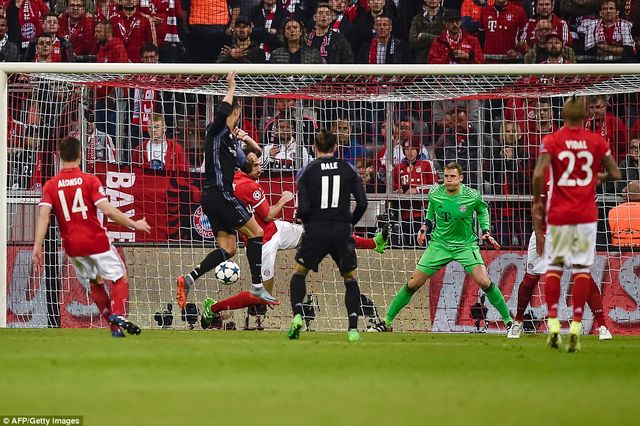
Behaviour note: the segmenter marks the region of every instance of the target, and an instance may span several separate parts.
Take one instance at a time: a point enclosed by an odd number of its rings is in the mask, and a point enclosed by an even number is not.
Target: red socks
[[[557,318],[558,306],[559,299],[560,295],[560,283],[562,274],[562,270],[552,270],[546,273],[545,279],[544,292],[550,318]]]
[[[260,299],[254,296],[248,291],[243,291],[224,300],[219,301],[211,307],[212,312],[217,313],[226,310],[232,310],[244,308],[253,305],[262,303]]]
[[[118,315],[125,315],[126,309],[126,305],[128,301],[129,286],[126,277],[122,277],[114,282],[111,289],[111,310],[113,314]]]
[[[354,240],[356,248],[361,249],[370,249],[372,250],[376,248],[376,246],[375,241],[371,238],[365,238],[357,236],[354,234],[352,236]]]
[[[589,293],[586,302],[589,306],[594,316],[594,320],[596,324],[596,327],[606,326],[604,316],[602,296],[600,291],[595,281],[591,277],[589,288]]]
[[[590,291],[590,282],[592,279],[588,270],[585,271],[581,270],[579,272],[575,272],[572,274],[573,286],[573,320],[581,323],[583,315],[585,303]]]
[[[527,273],[526,272],[520,285],[518,291],[517,308],[517,312],[515,317],[515,321],[522,322],[524,321],[524,315],[525,311],[531,300],[535,287],[539,280],[540,276]]]
[[[107,321],[110,314],[111,315],[110,303],[109,298],[106,292],[102,283],[93,284],[93,282],[90,286],[90,293],[93,300],[97,306],[101,316]]]

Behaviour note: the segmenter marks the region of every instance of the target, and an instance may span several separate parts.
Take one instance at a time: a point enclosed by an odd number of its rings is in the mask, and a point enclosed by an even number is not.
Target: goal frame
[[[343,65],[255,64],[167,64],[99,63],[0,63],[0,253],[4,253],[0,258],[0,328],[7,328],[7,317],[6,313],[8,281],[7,276],[7,215],[8,107],[8,76],[15,73],[106,74],[147,74],[184,75],[186,68],[191,75],[205,75],[224,74],[233,70],[240,75],[272,75],[276,76],[299,75],[324,75],[329,76],[346,75],[379,76],[399,75],[408,76],[447,76],[462,75],[466,76],[555,75],[640,75],[640,64],[537,64],[531,65],[509,64],[457,65],[431,65],[427,64],[413,65],[367,65],[351,64]]]

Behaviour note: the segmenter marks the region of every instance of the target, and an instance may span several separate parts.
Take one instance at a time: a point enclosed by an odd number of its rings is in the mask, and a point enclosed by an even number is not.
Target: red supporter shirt
[[[28,46],[30,41],[42,33],[42,22],[44,15],[50,12],[49,8],[43,0],[24,0],[22,4],[18,9],[18,21],[20,26],[21,38],[21,48],[26,49]],[[0,14],[6,16],[6,11],[13,0],[0,0]]]
[[[113,37],[104,45],[99,45],[96,62],[99,63],[125,63],[129,62],[127,51],[125,48],[121,39]]]
[[[42,200],[39,205],[51,207],[56,217],[61,234],[63,247],[68,256],[73,257],[87,256],[106,252],[110,250],[110,242],[105,229],[98,219],[96,206],[100,203],[108,201],[100,181],[97,177],[84,173],[78,168],[63,169],[55,176],[45,183]]]
[[[274,221],[266,221],[270,208],[263,189],[255,180],[243,172],[239,171],[234,174],[234,192],[236,197],[243,202],[254,215],[258,224],[262,227],[264,233],[263,240],[263,244],[267,243],[273,236],[278,231]]]
[[[90,55],[94,54],[96,50],[95,31],[95,20],[90,16],[86,14],[80,18],[78,22],[74,24],[71,23],[67,11],[59,17],[59,26],[58,37],[70,41],[73,47],[73,50],[76,55]]]
[[[170,139],[166,139],[167,147],[163,157],[156,159],[152,158],[154,154],[149,152],[150,140],[144,140],[134,149],[132,159],[133,164],[142,165],[144,168],[156,170],[164,170],[172,172],[185,172],[189,170],[189,166],[185,156],[183,147],[178,143]]]
[[[431,64],[441,64],[470,63],[480,64],[485,62],[483,53],[477,38],[465,32],[458,33],[458,38],[451,38],[446,29],[433,43],[428,55],[427,62]],[[465,59],[458,59],[450,57],[453,50],[461,50],[469,54],[469,58]]]
[[[565,46],[570,46],[572,42],[572,39],[567,22],[560,18],[554,15],[552,15],[551,19],[552,31],[558,34],[561,38]],[[540,19],[529,19],[524,28],[520,40],[521,43],[527,43],[523,53],[526,53],[526,48],[534,48],[537,43],[537,38],[535,32],[536,26],[539,20]]]
[[[484,31],[484,46],[483,51],[485,55],[505,55],[509,49],[516,49],[518,41],[518,34],[524,27],[527,22],[526,15],[522,7],[509,1],[500,12],[493,6],[486,6],[482,8],[480,19],[480,30]]]
[[[597,222],[598,216],[596,198],[597,175],[602,166],[602,158],[611,154],[609,147],[605,140],[599,135],[579,127],[569,127],[565,125],[558,131],[544,137],[540,153],[549,153],[551,157],[550,186],[549,198],[547,202],[547,224],[552,225],[572,225]]]
[[[126,48],[128,57],[131,62],[137,63],[141,62],[140,49],[144,43],[152,43],[157,45],[155,38],[155,32],[148,17],[137,11],[129,18],[126,17],[124,10],[110,19],[114,32],[114,37],[122,39],[123,43]]]

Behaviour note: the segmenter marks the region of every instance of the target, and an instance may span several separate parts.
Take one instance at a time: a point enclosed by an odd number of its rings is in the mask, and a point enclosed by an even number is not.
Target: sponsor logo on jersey
[[[467,207],[466,205],[465,205],[461,205],[459,208],[460,212],[464,213],[465,211],[466,213]]]
[[[214,236],[208,217],[204,213],[200,205],[193,213],[192,218],[193,225],[196,230],[198,234],[204,238],[213,238]]]

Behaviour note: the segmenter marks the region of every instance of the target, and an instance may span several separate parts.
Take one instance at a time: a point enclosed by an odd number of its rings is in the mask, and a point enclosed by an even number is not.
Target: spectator
[[[0,15],[0,52],[4,57],[4,61],[11,62],[18,62],[20,59],[20,50],[17,44],[9,40],[9,37],[7,33],[8,25],[7,19],[4,15]]]
[[[149,128],[149,139],[141,142],[134,150],[132,160],[133,164],[140,164],[145,168],[156,170],[163,170],[171,172],[187,172],[190,168],[188,163],[182,146],[174,140],[166,138],[166,126],[163,114],[152,113]]]
[[[233,30],[235,26],[235,21],[240,13],[240,2],[237,0],[191,0],[188,9],[186,3],[184,4],[186,17],[185,18],[189,24],[191,44],[191,54],[195,62],[206,63],[212,63],[216,62],[220,52],[224,46],[230,43]]]
[[[611,244],[618,247],[640,247],[640,182],[636,181],[631,181],[623,191],[623,195],[626,200],[626,202],[619,205],[610,210],[608,216],[608,220],[611,233]]]
[[[608,111],[609,104],[605,95],[595,95],[590,98],[589,103],[589,112],[590,116],[585,123],[585,128],[601,135],[608,143],[617,162],[619,162],[624,159],[627,151],[628,133],[628,129],[624,122],[612,113]]]
[[[297,106],[295,98],[277,98],[275,101],[275,107],[276,111],[274,115],[264,126],[264,131],[263,144],[275,143],[277,139],[277,122],[280,117],[291,117],[296,124],[296,128],[302,135],[301,139],[304,145],[308,147],[312,146],[314,137],[318,127],[314,117],[313,111],[305,110],[300,106]],[[297,128],[299,124],[300,128]]]
[[[635,137],[629,142],[629,150],[624,160],[620,162],[620,168],[622,176],[620,180],[616,184],[615,192],[620,192],[624,188],[632,181],[636,181],[640,180],[640,163],[639,159],[640,143],[640,138]]]
[[[587,54],[595,57],[601,61],[609,61],[618,62],[631,60],[634,56],[635,43],[631,35],[631,24],[627,20],[620,18],[616,2],[611,0],[605,0],[602,4],[600,12],[600,19],[584,19],[577,32],[584,34],[584,49]]]
[[[123,0],[123,6],[122,11],[110,19],[114,32],[114,37],[121,38],[127,51],[129,61],[137,63],[141,62],[140,54],[140,50],[143,44],[148,43],[156,44],[154,29],[149,18],[141,13],[138,8],[140,0]]]
[[[536,26],[535,46],[528,50],[524,58],[524,62],[528,64],[537,63],[543,63],[547,60],[549,56],[547,48],[547,38],[552,32],[552,25],[550,20],[539,19]],[[570,47],[562,45],[560,56],[565,60],[565,63],[575,63],[576,61],[574,50]]]
[[[416,195],[417,200],[400,200],[395,207],[400,210],[396,216],[401,222],[402,235],[395,243],[399,245],[408,246],[415,246],[415,237],[423,222],[422,216],[426,208],[425,197],[417,195],[427,193],[433,184],[438,182],[438,178],[432,163],[428,160],[420,160],[419,155],[422,145],[418,138],[402,142],[404,157],[400,163],[395,165],[393,169],[393,189],[396,194]]]
[[[485,162],[484,185],[484,193],[494,195],[524,195],[529,193],[531,169],[528,154],[523,145],[522,132],[519,125],[514,121],[503,121],[500,130],[500,144],[490,149],[491,155]],[[497,201],[494,205],[494,213],[496,217],[500,217],[501,221],[496,221],[496,238],[502,246],[525,246],[528,236],[528,232],[525,227],[527,211],[530,207],[530,203],[523,203],[512,201]]]
[[[536,7],[536,19],[529,19],[525,25],[520,38],[520,42],[523,53],[536,46],[538,33],[537,34],[538,24],[542,20],[551,22],[551,31],[555,32],[561,39],[563,45],[570,46],[572,42],[572,39],[567,22],[557,16],[553,12],[553,0],[537,0]]]
[[[52,39],[52,45],[51,62],[73,62],[74,58],[74,52],[71,43],[64,39],[60,39],[57,35],[59,28],[58,18],[54,13],[50,13],[44,16],[43,26],[44,32],[51,35]],[[30,62],[35,57],[35,39],[30,42],[25,55],[25,60]]]
[[[278,0],[263,0],[260,4],[256,5],[251,14],[251,19],[254,26],[253,31],[253,37],[265,54],[267,60],[269,60],[271,52],[282,45],[278,36],[278,29],[282,27],[286,18],[289,16],[289,13]]]
[[[277,136],[275,141],[264,146],[261,161],[264,169],[292,170],[297,169],[301,166],[306,166],[312,159],[306,147],[298,144],[293,132],[293,124],[291,120],[288,116],[278,117],[276,131]]]
[[[381,176],[379,170],[377,173],[375,166],[376,161],[374,158],[366,157],[355,158],[355,166],[358,170],[365,186],[365,191],[368,193],[386,193],[386,186],[384,176]]]
[[[464,0],[460,9],[460,11],[462,18],[462,28],[467,32],[473,34],[477,33],[479,27],[481,11],[484,6],[494,6],[494,0]],[[448,8],[457,10],[456,6]]]
[[[484,56],[478,40],[473,36],[464,32],[461,28],[462,23],[460,13],[454,10],[447,10],[444,15],[445,25],[445,29],[439,37],[434,41],[429,52],[428,63],[438,64],[474,63],[479,64],[484,63]]]
[[[535,121],[528,124],[529,131],[527,147],[530,160],[530,166],[532,170],[535,165],[542,141],[545,136],[558,130],[558,127],[553,119],[553,110],[549,99],[539,99],[534,111]]]
[[[348,64],[353,63],[353,54],[350,46],[346,39],[338,32],[331,30],[330,25],[333,19],[332,12],[327,3],[320,3],[316,8],[313,18],[315,25],[308,36],[307,45],[319,50],[322,59],[324,63],[333,64]]]
[[[95,0],[95,19],[97,23],[104,20],[108,21],[119,13],[119,5],[121,0],[116,1],[112,0]]]
[[[181,0],[145,0],[146,7],[141,7],[140,11],[149,16],[155,29],[155,37],[159,51],[160,59],[162,63],[177,63],[179,60],[180,46],[181,42],[178,30],[178,18],[182,18]]]
[[[429,160],[431,156],[426,146],[422,145],[420,138],[414,135],[413,126],[411,119],[407,117],[394,124],[392,141],[393,151],[393,164],[394,166],[400,163],[405,156],[404,150],[407,143],[412,143],[414,140],[420,143],[421,148],[419,152],[419,160]],[[380,162],[383,167],[386,167],[386,143],[379,152]],[[383,137],[386,138],[386,122],[384,122],[381,129]]]
[[[451,129],[454,128],[453,122],[454,122],[455,111],[462,109],[467,111],[469,121],[473,123],[479,123],[481,104],[479,100],[442,100],[440,101],[434,101],[432,105],[432,116],[435,126],[436,132],[440,135],[445,133],[438,128],[447,122],[446,115],[450,116]]]
[[[92,55],[96,53],[95,28],[95,21],[93,17],[87,13],[85,9],[84,0],[69,0],[67,10],[59,18],[59,29],[57,34],[60,39],[66,40],[72,44],[75,55]]]
[[[357,158],[365,157],[367,153],[366,148],[359,143],[352,135],[351,130],[351,124],[348,118],[342,117],[344,118],[339,118],[331,125],[331,132],[337,136],[337,153],[338,157],[354,165]]]
[[[423,12],[415,16],[411,24],[409,35],[409,45],[416,63],[426,63],[432,44],[436,38],[440,36],[443,31],[445,26],[444,15],[445,11],[441,6],[440,0],[424,0]]]
[[[307,37],[306,31],[302,22],[296,18],[289,17],[285,19],[280,36],[281,38],[282,46],[272,52],[269,62],[273,63],[288,64],[318,64],[323,63],[319,50],[306,45]]]
[[[48,33],[42,33],[36,38],[35,45],[35,52],[33,57],[32,62],[52,62],[53,42],[53,36]]]
[[[112,24],[108,21],[101,21],[96,24],[95,31],[95,36],[98,49],[96,62],[101,63],[124,63],[129,62],[127,51],[121,39],[119,38],[113,37],[113,29]]]
[[[360,50],[358,56],[358,63],[367,64],[405,64],[412,63],[412,59],[407,44],[402,40],[392,37],[393,25],[391,17],[385,14],[381,14],[376,17],[374,26],[375,36],[370,42],[365,44]]]
[[[9,156],[7,166],[9,172],[7,176],[7,187],[12,189],[35,190],[40,189],[42,182],[42,156],[40,138],[37,126],[30,126],[26,128],[23,146],[12,149]]]
[[[394,20],[396,16],[396,7],[392,0],[368,0],[369,10],[361,8],[353,24],[353,28],[350,40],[352,44],[352,51],[356,56],[366,45],[367,47],[376,32],[374,28],[376,16],[385,15]]]
[[[218,59],[218,62],[225,63],[266,63],[265,51],[255,42],[251,39],[252,31],[252,26],[251,21],[246,15],[241,15],[236,19],[232,46],[224,46]]]
[[[453,131],[442,136],[436,143],[435,151],[438,162],[440,162],[440,167],[454,161],[459,163],[465,171],[465,180],[471,187],[477,187],[480,182],[478,176],[481,169],[481,163],[483,156],[483,148],[493,146],[492,138],[485,134],[481,137],[474,125],[469,122],[467,111],[463,109],[459,109],[453,112],[454,126]]]
[[[547,59],[540,63],[556,64],[571,63],[571,59],[564,57],[564,47],[562,38],[555,32],[551,32],[547,37],[546,43]]]
[[[85,154],[84,159],[86,166],[86,171],[90,173],[94,172],[96,163],[117,163],[117,156],[115,146],[110,136],[96,128],[95,121],[95,116],[93,112],[89,111],[85,111],[84,118],[85,127],[84,132],[84,138],[83,145],[85,149]],[[82,140],[79,130],[69,135],[77,139]]]
[[[329,0],[329,6],[333,14],[334,19],[331,25],[331,29],[335,32],[339,32],[351,45],[351,35],[353,27],[353,23],[346,14],[345,11],[347,4],[347,0]]]
[[[0,0],[0,15],[4,15],[7,19],[8,27],[7,32],[9,40],[17,45],[20,49],[21,54],[24,54],[30,41],[43,32],[42,23],[43,17],[50,12],[49,8],[43,0]]]
[[[487,5],[482,8],[481,13],[479,30],[482,43],[483,52],[488,62],[497,62],[514,61],[519,57],[518,48],[518,38],[524,27],[527,22],[526,14],[522,8],[517,3],[506,0],[495,0],[495,4],[492,6]]]

